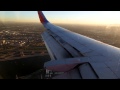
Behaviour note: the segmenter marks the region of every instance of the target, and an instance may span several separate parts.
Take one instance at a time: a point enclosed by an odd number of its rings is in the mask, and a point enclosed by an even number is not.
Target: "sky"
[[[70,24],[91,24],[95,25],[102,24],[120,24],[120,11],[43,11],[44,14],[51,23],[55,23]],[[37,11],[0,11],[0,21],[4,22],[7,21],[23,22],[40,22],[38,16]]]

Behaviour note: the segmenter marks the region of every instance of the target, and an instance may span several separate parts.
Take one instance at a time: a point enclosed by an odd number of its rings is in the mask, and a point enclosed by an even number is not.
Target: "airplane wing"
[[[38,14],[41,22],[46,29],[42,34],[42,37],[44,41],[49,54],[51,58],[52,59],[44,64],[45,69],[56,72],[60,72],[61,74],[54,77],[52,78],[55,79],[119,79],[120,77],[120,49],[118,48],[104,43],[93,39],[79,34],[73,32],[58,26],[52,24],[45,18],[44,14],[40,11],[38,11]]]

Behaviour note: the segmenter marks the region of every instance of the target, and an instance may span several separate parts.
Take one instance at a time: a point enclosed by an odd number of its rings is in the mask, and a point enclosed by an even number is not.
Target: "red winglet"
[[[45,17],[43,13],[41,12],[43,11],[38,11],[38,13],[41,23],[47,23],[48,21]]]

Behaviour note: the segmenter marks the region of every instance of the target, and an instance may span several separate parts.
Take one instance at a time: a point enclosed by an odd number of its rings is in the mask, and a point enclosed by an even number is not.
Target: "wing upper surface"
[[[45,64],[49,69],[58,71],[62,70],[66,73],[62,75],[55,78],[68,78],[70,74],[73,76],[73,71],[75,75],[79,72],[80,74],[79,78],[87,79],[91,78],[95,78],[110,79],[120,78],[120,64],[119,66],[120,58],[120,49],[118,48],[104,43],[90,38],[76,33],[70,31],[61,27],[57,26],[54,25],[48,22],[43,24],[46,29],[46,30],[42,35],[43,38],[45,42],[52,60],[58,60],[58,62],[56,61],[52,61],[48,62]],[[77,59],[79,61],[78,64],[74,64]],[[72,60],[72,63],[66,63],[70,60]],[[63,70],[65,66],[65,69],[66,67],[68,71]],[[55,65],[56,62],[56,67]],[[76,66],[79,65],[81,66]],[[71,69],[70,71],[68,70]],[[86,63],[88,64],[85,64]]]

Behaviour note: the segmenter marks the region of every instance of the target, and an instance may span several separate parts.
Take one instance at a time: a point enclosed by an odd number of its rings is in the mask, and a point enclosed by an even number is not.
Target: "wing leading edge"
[[[57,78],[72,79],[70,78],[83,79],[115,79],[120,77],[120,68],[119,64],[120,58],[120,49],[116,47],[109,45],[108,45],[104,43],[90,38],[76,33],[70,31],[61,27],[57,26],[54,25],[49,22],[41,11],[38,11],[38,14],[41,22],[47,30],[42,33],[42,37],[44,41],[48,51],[51,58],[51,61],[45,63],[44,66],[46,69],[51,70],[55,72],[63,72],[63,74],[53,77],[54,79]]]

